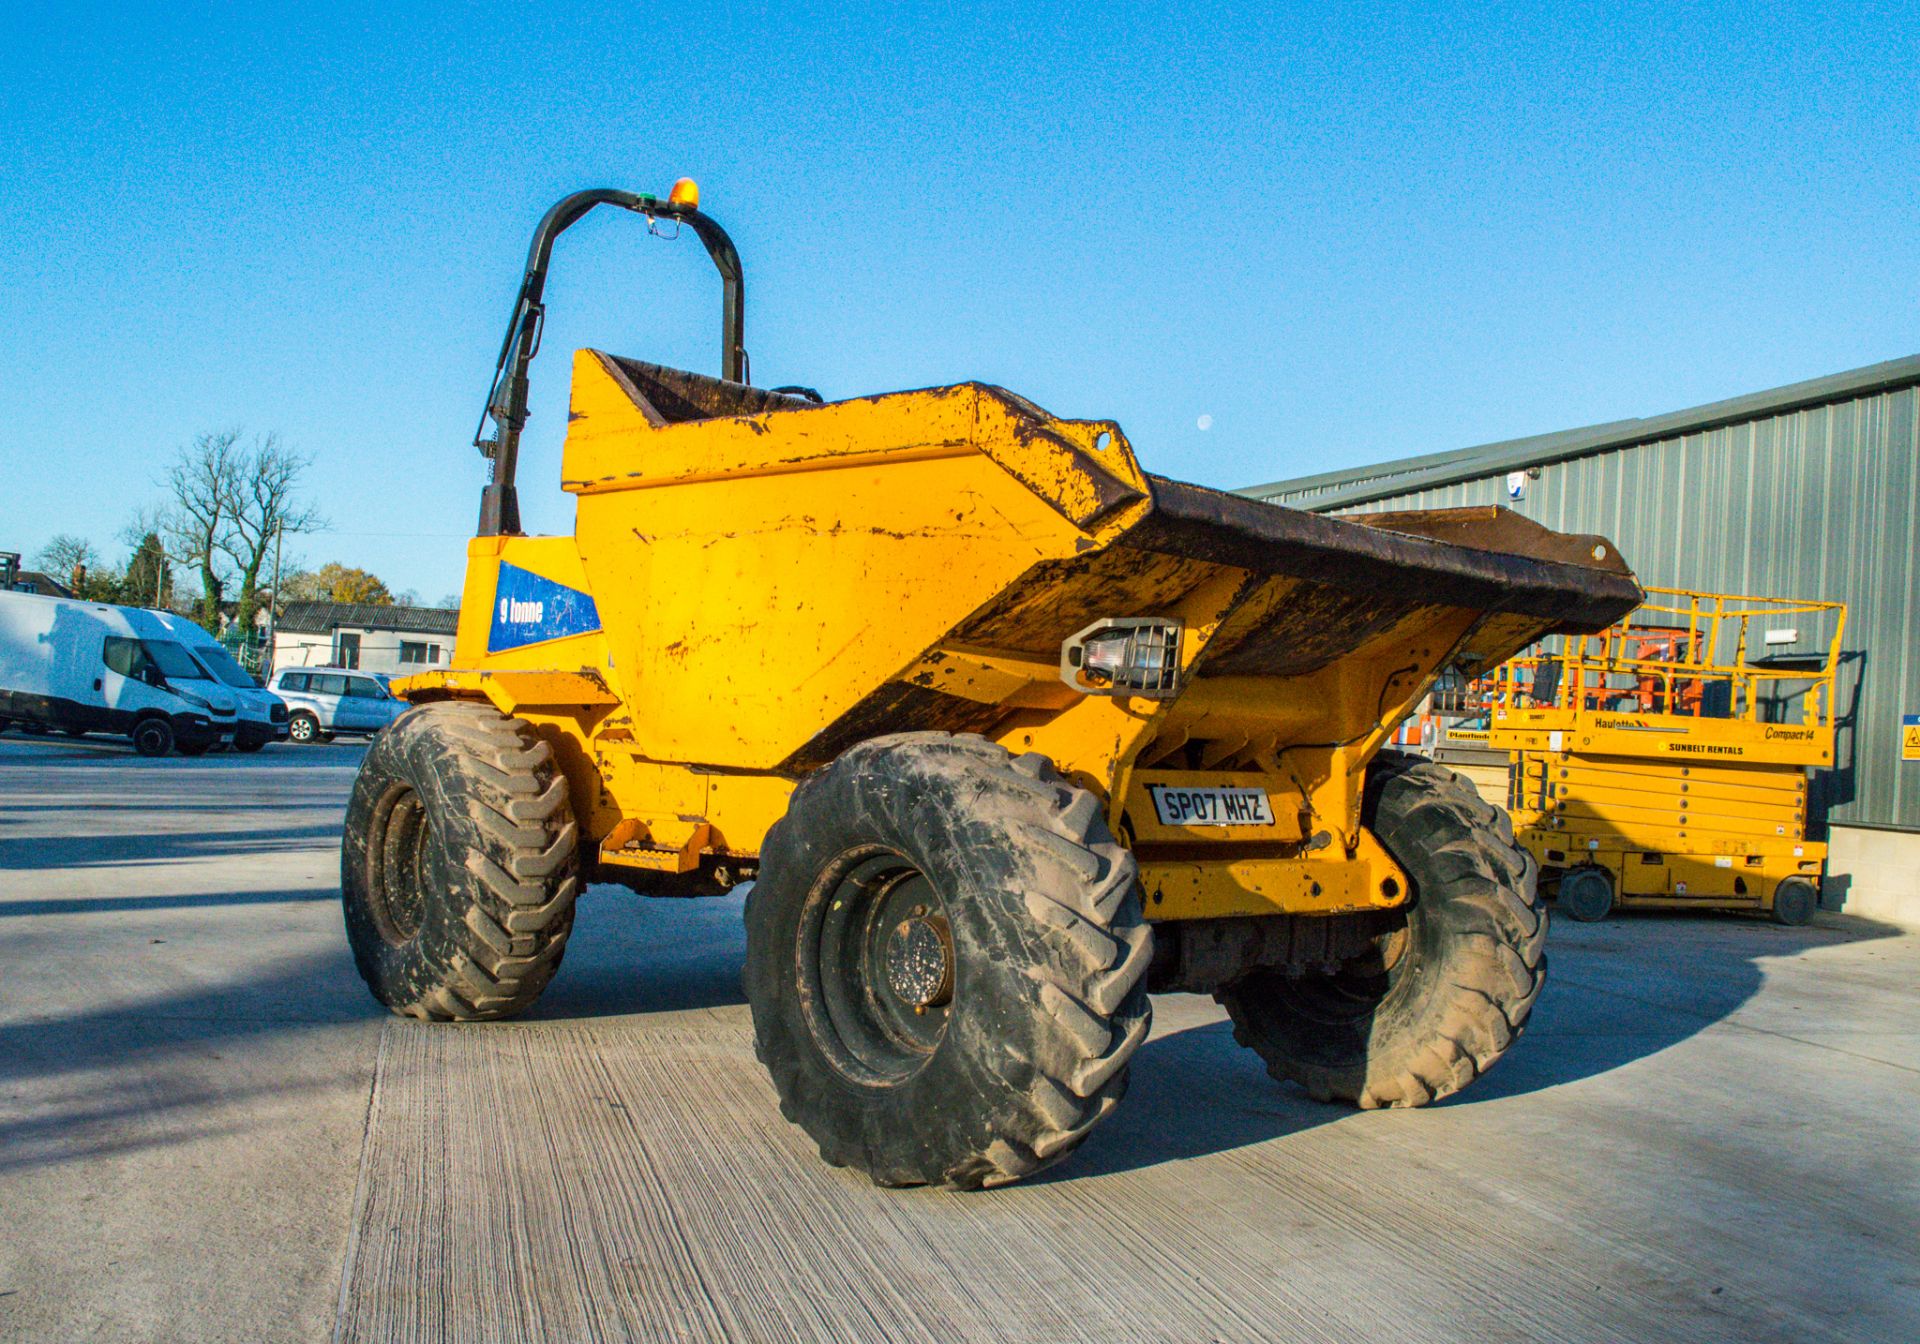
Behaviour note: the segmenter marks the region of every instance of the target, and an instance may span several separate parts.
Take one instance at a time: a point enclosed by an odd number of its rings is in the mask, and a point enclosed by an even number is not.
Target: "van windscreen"
[[[190,680],[209,680],[206,670],[196,662],[181,644],[169,641],[153,640],[142,640],[143,645],[151,662],[158,666],[163,675],[170,679],[175,678]]]
[[[231,687],[246,689],[258,688],[261,683],[244,669],[224,648],[216,645],[196,646],[191,649],[192,656],[220,681]]]

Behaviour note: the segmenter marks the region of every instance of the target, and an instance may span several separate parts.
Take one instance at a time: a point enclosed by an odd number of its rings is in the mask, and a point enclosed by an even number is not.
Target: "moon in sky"
[[[1200,431],[1207,431],[1212,427],[1213,421],[1213,417],[1209,414],[1203,414],[1198,417],[1197,426]]]

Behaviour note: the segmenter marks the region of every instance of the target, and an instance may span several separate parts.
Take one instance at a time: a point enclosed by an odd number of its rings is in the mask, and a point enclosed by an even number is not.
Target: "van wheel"
[[[132,744],[139,755],[147,757],[165,757],[175,748],[175,736],[171,726],[165,719],[155,717],[142,720],[136,725],[131,735]]]
[[[289,739],[296,744],[311,744],[321,739],[320,726],[316,716],[302,710],[291,715],[289,722]]]
[[[377,999],[396,1013],[425,1020],[485,1020],[507,1017],[532,1005],[558,968],[572,924],[577,883],[576,832],[565,779],[550,748],[525,721],[504,717],[490,706],[446,701],[414,709],[372,744],[360,767],[346,813],[341,862],[342,894],[348,937],[358,969]]]
[[[235,751],[248,754],[260,752],[266,744],[266,739],[258,737],[236,737],[233,746]]]
[[[210,742],[195,742],[193,743],[177,743],[176,748],[183,757],[198,757],[206,755],[214,745]]]
[[[1017,757],[978,737],[927,732],[880,738],[858,745],[802,783],[764,845],[760,875],[747,901],[746,985],[759,1057],[770,1072],[784,1115],[811,1135],[827,1163],[859,1169],[880,1185],[950,1184],[968,1189],[1005,1184],[1038,1171],[1072,1151],[1125,1094],[1128,1063],[1148,1033],[1151,1013],[1145,982],[1152,935],[1142,916],[1136,862],[1109,832],[1099,799],[1066,781],[1037,753]]]
[[[1295,977],[1259,971],[1218,995],[1233,1019],[1236,1040],[1259,1053],[1276,1079],[1292,1079],[1321,1101],[1337,1098],[1368,1108],[1420,1106],[1455,1093],[1491,1067],[1519,1037],[1545,980],[1547,917],[1537,895],[1537,865],[1514,844],[1508,814],[1485,803],[1469,783],[1443,766],[1398,753],[1382,752],[1367,770],[1362,819],[1408,874],[1415,889],[1402,926],[1380,941],[1372,954],[1343,964],[1336,972]]]

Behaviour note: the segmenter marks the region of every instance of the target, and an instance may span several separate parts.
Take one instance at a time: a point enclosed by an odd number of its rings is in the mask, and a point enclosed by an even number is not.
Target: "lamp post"
[[[267,627],[263,650],[261,674],[262,679],[271,674],[277,627],[277,606],[280,599],[282,544],[285,524],[277,522],[275,531],[273,584],[267,607]]]

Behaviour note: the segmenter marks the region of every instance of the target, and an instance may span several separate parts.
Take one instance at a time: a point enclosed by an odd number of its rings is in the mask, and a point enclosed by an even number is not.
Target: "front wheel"
[[[862,743],[801,784],[763,847],[760,876],[748,899],[746,984],[759,1056],[771,1074],[785,1116],[807,1131],[829,1163],[859,1169],[880,1185],[949,1184],[969,1188],[1009,1183],[1064,1157],[1111,1111],[1124,1092],[1128,1062],[1149,1032],[1150,1010],[1144,979],[1151,950],[1133,858],[1110,834],[1098,798],[1064,781],[1043,756],[1015,756],[978,737],[916,732]]]
[[[152,758],[167,756],[175,748],[175,736],[171,724],[162,718],[153,717],[142,720],[136,724],[131,735],[133,747],[139,755]]]
[[[1379,938],[1371,952],[1328,973],[1295,977],[1259,971],[1219,995],[1235,1023],[1235,1038],[1261,1055],[1274,1078],[1294,1080],[1319,1100],[1342,1099],[1366,1108],[1419,1106],[1459,1091],[1501,1057],[1521,1032],[1545,980],[1547,919],[1537,893],[1537,866],[1514,842],[1507,814],[1486,804],[1468,782],[1440,765],[1397,753],[1382,753],[1369,768],[1362,819],[1411,878],[1414,892],[1402,925]]]
[[[508,1016],[530,1007],[557,970],[571,928],[576,890],[576,832],[566,784],[549,746],[522,720],[505,718],[490,706],[443,702],[414,709],[376,742],[364,757],[347,808],[341,855],[342,896],[347,933],[357,967],[377,999],[396,1013],[421,1019],[482,1020]]]

